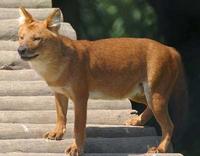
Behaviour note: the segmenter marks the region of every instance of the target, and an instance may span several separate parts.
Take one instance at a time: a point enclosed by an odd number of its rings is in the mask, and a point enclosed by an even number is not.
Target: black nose
[[[25,54],[28,49],[27,46],[19,46],[18,49],[18,53],[21,55]]]

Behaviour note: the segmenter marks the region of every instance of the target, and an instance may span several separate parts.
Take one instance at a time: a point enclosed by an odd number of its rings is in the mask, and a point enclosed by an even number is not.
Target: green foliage
[[[94,39],[110,37],[141,37],[158,38],[156,31],[156,17],[154,11],[148,3],[144,0],[89,0],[87,1],[79,1],[80,5],[80,12],[81,16],[80,31],[81,38],[85,38]]]

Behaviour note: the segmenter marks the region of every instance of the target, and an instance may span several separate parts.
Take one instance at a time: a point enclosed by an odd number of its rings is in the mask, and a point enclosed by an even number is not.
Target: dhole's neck
[[[56,81],[60,78],[64,71],[66,74],[68,71],[68,67],[70,63],[74,57],[72,51],[73,48],[72,43],[73,41],[69,39],[64,41],[63,40],[61,37],[60,39],[55,41],[54,46],[49,46],[52,47],[46,50],[48,51],[42,52],[47,54],[40,57],[42,58],[36,59],[30,62],[31,66],[36,70],[38,74],[42,76],[47,82],[52,83]]]

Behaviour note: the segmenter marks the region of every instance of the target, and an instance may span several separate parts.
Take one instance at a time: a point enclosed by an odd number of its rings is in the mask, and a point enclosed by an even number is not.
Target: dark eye
[[[22,40],[25,38],[22,36],[19,37],[21,41]]]
[[[33,41],[40,41],[42,39],[39,37],[35,37],[34,36]]]

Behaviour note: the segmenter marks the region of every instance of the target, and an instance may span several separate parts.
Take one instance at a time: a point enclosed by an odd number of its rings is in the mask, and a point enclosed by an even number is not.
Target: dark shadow
[[[126,127],[118,125],[117,127],[111,126],[107,127],[103,127],[103,124],[102,127],[98,127],[92,126],[87,127],[87,136],[85,148],[85,152],[91,152],[95,151],[95,153],[120,153],[120,156],[125,156],[129,155],[125,153],[145,153],[150,147],[158,145],[160,141],[160,137],[156,136],[156,132],[155,132],[154,128],[148,127],[142,128],[144,127]]]
[[[103,137],[107,138],[124,137],[138,137],[149,136],[153,136],[157,135],[153,127],[134,126],[123,126],[119,125],[115,126],[105,127],[104,128],[102,124],[101,126],[103,127],[98,127],[92,126],[87,127],[86,132],[87,137]]]

